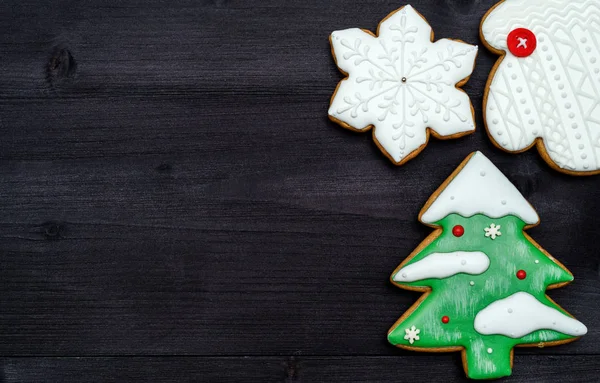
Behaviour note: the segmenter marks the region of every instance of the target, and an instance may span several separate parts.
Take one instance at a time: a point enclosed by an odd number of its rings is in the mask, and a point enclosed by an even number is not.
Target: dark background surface
[[[432,231],[416,221],[423,203],[470,152],[481,149],[510,178],[537,210],[543,222],[528,233],[575,274],[575,282],[549,295],[589,327],[589,333],[579,341],[559,347],[516,349],[513,375],[507,382],[546,381],[597,382],[600,371],[600,273],[598,249],[600,177],[576,178],[553,172],[534,150],[515,156],[493,148],[483,129],[481,107],[484,84],[496,57],[481,47],[474,74],[466,87],[477,113],[478,131],[465,138],[443,142],[433,139],[421,154],[402,167],[395,167],[378,150],[370,135],[344,130],[326,119],[329,99],[341,77],[330,56],[329,32],[354,26],[374,30],[380,20],[403,3],[392,1],[158,1],[4,1],[0,5],[0,308],[0,382],[92,382],[115,381],[164,382],[456,382],[464,380],[459,353],[428,354],[403,351],[386,343],[386,331],[420,294],[397,289],[387,281],[393,269]],[[413,1],[412,5],[429,20],[438,38],[452,37],[479,44],[478,22],[495,1]]]

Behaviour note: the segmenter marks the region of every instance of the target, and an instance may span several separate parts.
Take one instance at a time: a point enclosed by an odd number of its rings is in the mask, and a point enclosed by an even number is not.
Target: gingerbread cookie
[[[392,273],[391,282],[404,289],[426,292],[389,330],[388,339],[393,345],[411,350],[432,352],[461,351],[465,371],[468,377],[475,379],[490,379],[511,375],[513,352],[514,346],[531,346],[542,347],[570,342],[585,334],[588,329],[545,295],[545,290],[560,287],[573,280],[572,274],[522,231],[538,224],[539,220],[537,213],[505,176],[481,152],[475,152],[468,157],[429,199],[420,213],[419,221],[437,229]]]
[[[522,152],[536,145],[543,158],[554,168],[564,173],[576,175],[587,175],[600,173],[600,2],[596,0],[507,0],[499,3],[487,12],[482,21],[480,30],[481,38],[488,49],[502,56],[491,71],[484,97],[485,124],[489,135],[497,147],[510,152]]]
[[[373,129],[373,138],[385,155],[399,166],[414,157],[424,148],[428,140],[430,131],[435,137],[444,139],[460,137],[475,131],[474,114],[468,95],[458,87],[465,84],[473,70],[478,47],[454,40],[444,39],[433,42],[433,32],[426,20],[408,4],[387,16],[379,25],[376,36],[368,31],[356,28],[332,32],[330,39],[333,55],[339,69],[348,77],[340,82],[332,98],[328,114],[331,120],[348,129],[363,132]]]

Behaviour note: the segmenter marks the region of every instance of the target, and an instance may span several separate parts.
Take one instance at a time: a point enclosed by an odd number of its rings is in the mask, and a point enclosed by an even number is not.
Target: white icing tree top
[[[480,152],[475,152],[458,173],[452,176],[450,181],[438,195],[430,198],[426,205],[426,210],[421,212],[420,220],[427,224],[432,224],[453,213],[468,217],[478,214],[484,214],[491,218],[498,218],[510,215],[516,215],[528,224],[535,224],[539,223],[539,217],[533,208],[516,188],[492,162]]]

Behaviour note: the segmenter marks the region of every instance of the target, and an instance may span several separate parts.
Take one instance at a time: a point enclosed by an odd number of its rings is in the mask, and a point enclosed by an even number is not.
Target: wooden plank
[[[369,383],[397,381],[420,383],[441,382],[466,382],[458,354],[442,354],[405,357],[375,357],[359,356],[337,357],[187,357],[104,357],[82,358],[10,358],[0,359],[3,373],[3,383],[34,383],[57,382],[69,383],[90,382],[224,382],[287,382],[308,382],[313,383],[346,382]],[[596,355],[575,356],[541,356],[517,354],[510,382],[555,382],[558,375],[561,382],[570,383],[596,383],[600,368],[600,357]]]
[[[523,355],[541,354],[535,362],[555,364],[550,355],[577,354],[586,361],[586,354],[598,354],[599,261],[595,243],[600,177],[572,178],[552,172],[534,152],[511,156],[493,149],[481,125],[481,93],[495,57],[481,49],[476,71],[466,87],[477,112],[478,132],[466,138],[445,142],[432,141],[422,154],[402,168],[395,168],[379,153],[370,136],[348,132],[326,120],[327,101],[341,77],[331,59],[327,39],[331,30],[356,26],[374,29],[381,18],[400,5],[396,2],[323,1],[192,1],[149,1],[71,2],[42,5],[35,1],[3,1],[0,5],[0,123],[3,133],[0,143],[0,354],[5,356],[118,355],[390,355],[389,369],[400,359],[413,355],[386,344],[385,332],[419,295],[394,288],[386,281],[392,271],[430,231],[415,221],[423,202],[470,151],[483,150],[529,198],[542,217],[542,225],[530,231],[533,237],[575,273],[576,282],[550,295],[591,328],[581,341],[557,348],[522,350]],[[479,19],[494,1],[427,1],[417,6],[434,27],[437,37],[458,37],[475,44]],[[18,363],[41,362],[49,374],[56,359],[15,359]],[[367,359],[358,359],[348,371],[360,371]],[[169,380],[171,358],[162,362]],[[453,356],[445,368],[459,369]]]

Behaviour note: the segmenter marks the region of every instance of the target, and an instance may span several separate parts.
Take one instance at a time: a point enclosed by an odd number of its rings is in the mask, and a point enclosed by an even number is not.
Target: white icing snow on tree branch
[[[392,279],[397,282],[411,282],[431,278],[445,278],[459,273],[463,273],[475,275],[480,274],[488,269],[490,262],[489,258],[485,253],[478,251],[469,252],[463,251],[445,253],[433,253],[418,261],[402,268]]]
[[[524,292],[518,292],[506,298],[493,302],[475,316],[474,325],[476,331],[483,335],[498,334],[513,338],[519,338],[538,330],[552,330],[574,336],[581,336],[587,333],[587,329],[585,325],[577,320],[564,314],[559,311],[540,302],[531,294]]]

